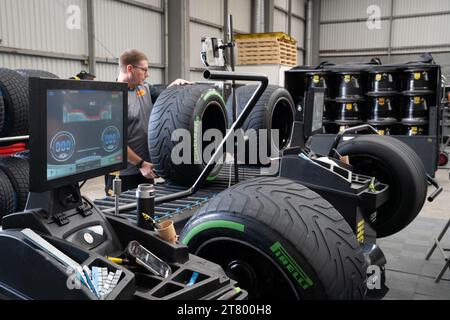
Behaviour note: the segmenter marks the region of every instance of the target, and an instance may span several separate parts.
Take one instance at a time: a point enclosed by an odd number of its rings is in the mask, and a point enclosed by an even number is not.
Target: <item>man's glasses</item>
[[[148,72],[150,70],[147,68],[141,67],[136,65],[132,65],[133,67],[139,69],[144,72]]]

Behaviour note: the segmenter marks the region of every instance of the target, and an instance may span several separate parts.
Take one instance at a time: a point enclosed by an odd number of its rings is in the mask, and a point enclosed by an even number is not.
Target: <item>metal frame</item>
[[[437,247],[441,253],[444,257],[445,263],[443,267],[438,275],[435,280],[436,284],[437,283],[441,280],[447,269],[449,269],[450,271],[450,257],[446,255],[446,251],[450,251],[450,249],[446,248],[443,248],[440,242],[447,231],[450,227],[450,219],[449,219],[441,232],[438,237],[434,239],[434,243],[425,258],[425,260],[429,260],[429,259]]]
[[[96,61],[95,42],[95,38],[94,15],[94,6],[92,1],[87,1],[87,22],[88,44],[88,57],[89,71],[90,73],[95,75],[96,73]]]

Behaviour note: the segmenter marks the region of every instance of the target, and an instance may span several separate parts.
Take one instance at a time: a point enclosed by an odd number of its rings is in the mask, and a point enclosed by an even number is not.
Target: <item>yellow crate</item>
[[[281,32],[275,32],[273,33],[266,33],[246,34],[236,35],[235,38],[237,49],[237,55],[238,65],[263,64],[283,64],[293,66],[297,65],[297,41],[286,34]]]

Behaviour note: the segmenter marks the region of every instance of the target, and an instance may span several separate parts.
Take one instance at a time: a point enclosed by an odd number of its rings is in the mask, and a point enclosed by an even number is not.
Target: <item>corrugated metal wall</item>
[[[247,0],[228,0],[229,6],[229,14],[233,15],[233,20],[234,28],[240,32],[245,33],[250,33],[252,28],[252,18],[251,20],[252,12],[252,5],[251,1]]]
[[[297,51],[298,55],[298,59],[297,60],[299,65],[302,65],[304,62],[305,37],[305,20],[306,16],[305,11],[305,0],[297,0],[292,2],[292,25],[291,36],[297,40],[297,44],[298,48],[302,48]]]
[[[441,64],[446,75],[450,79],[450,25],[450,0],[431,0],[427,1],[413,0],[321,0],[320,31],[320,53],[321,61],[325,60],[335,62],[368,61],[375,56],[380,57],[383,63],[394,62],[404,62],[417,59],[421,53],[428,52],[432,53],[437,63]]]
[[[94,10],[95,32],[96,37],[95,46],[96,55],[101,61],[114,60],[110,63],[97,63],[97,70],[99,79],[113,81],[117,78],[118,70],[116,60],[125,49],[136,48],[144,52],[149,59],[150,64],[159,66],[159,68],[151,68],[148,81],[154,83],[159,83],[163,82],[162,71],[164,64],[163,50],[164,46],[163,32],[164,28],[164,16],[163,12],[157,12],[149,8],[133,6],[127,3],[110,0],[94,0]],[[146,4],[161,7],[161,1],[150,1],[139,1]]]
[[[224,40],[225,12],[225,0],[190,0],[190,63],[191,71],[190,78],[194,81],[204,80],[202,74],[203,67],[200,60],[201,42],[201,37],[216,37]],[[228,0],[228,14],[233,15],[233,29],[239,33],[251,33],[252,9],[252,0]]]
[[[190,75],[190,79],[195,81],[203,79],[201,71],[203,67],[200,60],[201,42],[201,38],[206,36],[219,38],[223,39],[224,13],[224,0],[218,0],[213,1],[209,0],[192,0],[190,3],[190,20],[189,27],[190,37],[189,41],[190,51],[190,66],[191,70]]]
[[[297,63],[300,65],[304,63],[305,37],[305,0],[274,0],[274,24],[273,31],[277,32],[279,31],[287,33],[297,41],[298,52],[297,53]],[[291,15],[291,21],[289,18]]]
[[[44,69],[54,73],[63,78],[67,78],[76,74],[82,69],[88,70],[89,55],[88,22],[88,0],[0,0],[0,66],[15,68],[29,68]],[[165,48],[165,0],[93,0],[94,44],[97,80],[114,81],[118,73],[117,59],[121,52],[128,48],[137,48],[146,53],[150,60],[150,82],[155,83],[165,82],[166,53]],[[234,31],[238,33],[250,33],[252,29],[253,0],[189,0],[190,11],[189,36],[191,79],[202,80],[200,70],[202,68],[199,57],[202,36],[212,36],[224,39],[225,7],[228,7],[228,14],[233,14]],[[298,41],[299,57],[299,64],[303,63],[305,23],[305,0],[276,0],[273,15],[274,28],[270,31],[282,31],[290,34]]]
[[[31,68],[47,70],[54,73],[63,78],[67,78],[76,74],[82,69],[88,70],[88,39],[87,0],[0,0],[0,66],[11,68]],[[96,57],[97,63],[96,68],[97,80],[115,81],[118,73],[117,59],[121,52],[128,48],[138,48],[148,55],[152,67],[149,80],[153,83],[159,83],[164,82],[164,13],[162,0],[141,0],[137,1],[117,0],[93,0]]]
[[[25,0],[2,0],[0,3],[0,18],[2,46],[60,53],[76,54],[81,55],[86,53],[87,49],[87,38],[83,30],[85,26],[82,22],[79,29],[75,26],[71,30],[66,24],[69,15],[71,5],[79,8],[81,16],[86,16],[86,8],[84,0],[37,0],[33,1]]]
[[[24,0],[1,0],[0,5],[0,46],[4,49],[0,51],[0,65],[9,68],[36,68],[45,69],[65,78],[72,75],[84,68],[82,61],[87,58],[87,35],[83,30],[85,26],[82,22],[79,26],[71,25],[68,19],[72,14],[78,14],[82,17],[86,16],[86,5],[85,0],[38,0],[34,1]],[[12,54],[19,49],[30,54],[24,55]],[[71,11],[71,5],[79,9],[78,13]],[[45,56],[51,54],[55,56],[51,58]],[[64,59],[58,58],[64,56]]]

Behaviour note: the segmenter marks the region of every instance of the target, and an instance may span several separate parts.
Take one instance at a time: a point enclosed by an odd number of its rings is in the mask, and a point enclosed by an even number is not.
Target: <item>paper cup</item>
[[[165,240],[174,244],[176,243],[177,239],[177,235],[175,230],[173,221],[171,220],[166,220],[162,222],[157,224],[157,231],[160,237]]]
[[[342,156],[341,158],[340,156],[340,161],[344,163],[349,165],[349,157],[347,156]]]

